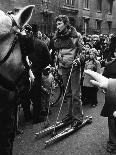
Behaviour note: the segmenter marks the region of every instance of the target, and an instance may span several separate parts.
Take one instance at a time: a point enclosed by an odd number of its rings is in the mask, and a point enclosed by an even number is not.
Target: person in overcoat
[[[108,152],[116,154],[116,79],[109,78],[109,79],[100,74],[99,74],[96,72],[89,70],[87,70],[83,71],[94,79],[92,80],[91,81],[92,84],[97,86],[104,90],[105,94],[105,98],[107,102],[107,105],[106,102],[102,110],[101,115],[105,117],[108,117],[108,121],[109,135],[109,139],[107,143],[107,150]]]
[[[91,78],[91,77],[85,74],[83,74],[84,79],[83,81],[84,91],[83,96],[85,101],[83,102],[87,102],[86,105],[87,103],[91,104],[92,108],[93,107],[97,106],[98,102],[97,101],[97,96],[98,88],[94,86],[89,82]],[[88,69],[95,71],[99,73],[100,73],[100,69],[101,67],[100,63],[97,59],[97,50],[94,48],[92,48],[91,50],[90,48],[89,55],[90,56],[88,61],[85,62],[85,70]]]
[[[51,62],[49,51],[47,45],[42,41],[38,38],[38,30],[36,25],[32,25],[33,37],[33,44],[34,48],[33,52],[29,55],[29,60],[32,62],[31,69],[33,73],[35,78],[34,81],[31,91],[31,99],[33,103],[33,123],[36,124],[42,122],[44,122],[46,117],[44,114],[43,107],[41,100],[41,89],[42,75],[43,69],[48,66]]]

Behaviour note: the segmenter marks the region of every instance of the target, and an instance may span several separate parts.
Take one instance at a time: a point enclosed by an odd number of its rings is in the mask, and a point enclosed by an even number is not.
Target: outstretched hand
[[[91,70],[87,70],[83,71],[86,72],[84,73],[92,77],[94,80],[90,80],[91,83],[96,86],[106,90],[108,86],[108,78],[105,77],[98,73]]]

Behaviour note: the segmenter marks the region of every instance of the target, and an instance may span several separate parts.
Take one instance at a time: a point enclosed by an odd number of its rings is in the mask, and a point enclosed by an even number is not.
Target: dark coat
[[[32,63],[32,67],[31,68],[33,73],[35,77],[34,82],[31,89],[30,94],[31,100],[33,103],[33,122],[34,124],[39,122],[41,120],[42,116],[43,104],[42,106],[41,99],[41,87],[42,73],[43,69],[50,64],[50,57],[48,48],[46,44],[38,39],[37,37],[34,37],[34,43],[33,41],[34,46],[34,50],[30,56],[29,55],[29,59]]]
[[[105,103],[101,112],[101,115],[104,117],[108,117],[113,116],[113,113],[116,109],[116,100],[114,100],[116,92],[116,83],[115,85],[114,81],[111,81],[114,79],[112,79],[109,84],[109,89],[108,87],[107,94],[105,96]],[[104,76],[108,77],[109,78],[116,78],[116,60],[114,61],[105,68]]]
[[[34,39],[34,50],[30,56],[29,57],[29,58],[32,63],[32,70],[34,74],[35,75],[41,72],[45,67],[51,63],[50,55],[49,52],[48,48],[44,42],[39,40],[36,36]]]
[[[107,103],[106,108],[107,108],[105,112],[104,110],[106,109],[103,110],[102,111],[101,115],[105,117],[108,117],[113,116],[113,112],[116,111],[116,79],[109,79],[108,90],[107,88],[106,98],[108,105]]]
[[[113,60],[108,62],[104,70],[103,75],[104,76],[108,78],[116,78],[116,59]]]

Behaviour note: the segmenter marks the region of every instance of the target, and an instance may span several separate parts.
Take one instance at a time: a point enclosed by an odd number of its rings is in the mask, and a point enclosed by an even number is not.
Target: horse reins
[[[0,65],[2,65],[9,57],[11,53],[12,53],[15,46],[18,40],[18,37],[16,33],[15,36],[11,46],[8,52],[4,58],[0,61]]]

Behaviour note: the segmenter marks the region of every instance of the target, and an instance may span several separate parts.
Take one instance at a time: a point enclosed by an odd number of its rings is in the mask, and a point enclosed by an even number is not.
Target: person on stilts
[[[80,33],[78,33],[74,27],[70,25],[69,20],[69,18],[65,15],[59,15],[56,19],[57,30],[54,37],[53,36],[54,42],[54,48],[58,51],[59,51],[58,57],[59,61],[59,66],[61,67],[63,80],[64,87],[65,89],[67,87],[66,95],[65,96],[65,101],[67,102],[68,108],[68,112],[63,121],[67,121],[66,122],[72,119],[73,120],[72,126],[76,126],[80,125],[83,121],[83,116],[84,116],[82,107],[81,94],[81,89],[80,85],[81,77],[81,73],[80,54],[83,44],[82,37]],[[72,66],[73,64],[73,68],[68,86],[68,88],[67,85],[67,84],[70,74]]]

